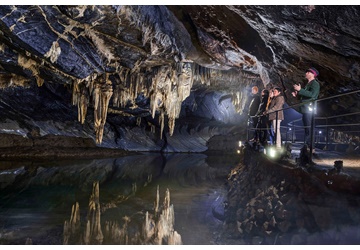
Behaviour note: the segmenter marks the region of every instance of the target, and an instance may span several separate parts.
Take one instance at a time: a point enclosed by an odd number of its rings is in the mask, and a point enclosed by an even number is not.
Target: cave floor
[[[360,154],[351,154],[342,151],[324,150],[315,147],[315,153],[312,157],[312,161],[316,164],[315,167],[321,169],[330,169],[334,167],[334,161],[343,161],[343,173],[348,174],[355,177],[360,177]],[[291,157],[290,161],[293,161],[295,164],[295,159],[299,157],[300,153],[300,150],[303,145],[302,143],[293,143],[291,147]]]

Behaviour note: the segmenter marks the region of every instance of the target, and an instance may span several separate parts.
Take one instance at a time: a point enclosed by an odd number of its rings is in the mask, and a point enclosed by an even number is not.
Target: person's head
[[[257,86],[253,86],[252,89],[252,94],[254,94],[254,95],[258,93],[258,87]]]
[[[265,89],[263,89],[261,93],[262,96],[268,96],[269,94],[269,90]]]
[[[272,87],[269,91],[269,98],[272,98],[274,95],[274,90]]]
[[[305,76],[309,81],[315,79],[319,74],[319,72],[313,67],[309,67],[311,68],[307,69]]]
[[[276,96],[280,95],[282,91],[281,92],[281,88],[277,87],[276,86],[273,90],[274,96]]]

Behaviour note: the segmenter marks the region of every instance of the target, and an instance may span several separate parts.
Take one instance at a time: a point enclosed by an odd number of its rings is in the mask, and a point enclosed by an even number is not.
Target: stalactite
[[[129,70],[124,68],[121,68],[118,74],[119,79],[120,80],[115,82],[115,88],[113,96],[113,105],[116,107],[120,107],[124,108],[129,100],[131,100],[130,95],[130,91],[131,91],[129,86],[127,86],[128,76]]]
[[[0,74],[0,89],[4,89],[8,88],[17,87],[29,88],[30,86],[29,81],[30,83],[30,79],[27,78],[19,75],[13,74],[7,75],[9,74]],[[1,67],[0,69],[1,71]]]
[[[236,93],[232,93],[232,103],[234,106],[236,112],[240,114],[242,114],[242,113],[244,109],[245,102],[244,100],[244,96],[242,92],[238,91],[234,92]]]
[[[72,97],[72,105],[78,105],[80,92],[80,88],[79,86],[80,80],[78,80],[73,82]]]
[[[136,125],[140,127],[141,123],[141,117],[137,117],[136,124]]]
[[[108,107],[112,93],[113,95],[112,84],[108,77],[104,80],[106,81],[100,80],[103,78],[98,78],[93,92],[93,96],[94,118],[94,127],[96,135],[96,143],[100,144],[102,141],[103,136],[104,128],[106,122]]]
[[[162,137],[164,129],[165,123],[164,118],[165,120],[165,115],[163,110],[161,110],[160,113],[159,117],[160,129],[160,139],[162,139]]]
[[[156,129],[155,125],[151,124],[150,123],[151,129],[151,133],[155,134],[156,130]]]
[[[78,108],[78,121],[82,124],[84,124],[87,112],[87,110],[89,102],[89,97],[88,90],[83,82],[83,80],[76,80],[73,82],[72,99],[72,104],[77,106]]]
[[[18,56],[18,64],[25,69],[29,69],[32,73],[32,75],[36,78],[37,84],[40,88],[43,85],[44,81],[39,75],[40,74],[39,69],[36,62],[30,58],[26,58],[26,57],[20,54]]]
[[[181,111],[182,102],[190,95],[194,82],[199,80],[204,84],[216,86],[222,84],[225,80],[228,83],[239,83],[239,77],[246,77],[240,81],[244,84],[248,84],[257,79],[249,74],[241,72],[237,75],[234,73],[225,73],[220,70],[206,68],[190,62],[180,62],[173,65],[162,66],[155,68],[151,68],[151,74],[138,72],[132,72],[128,69],[119,67],[118,78],[114,78],[114,91],[111,83],[106,76],[106,83],[103,82],[103,78],[96,75],[89,76],[86,82],[86,86],[89,90],[93,87],[92,95],[94,111],[94,125],[96,136],[96,143],[101,143],[103,135],[109,101],[112,96],[113,98],[112,106],[125,108],[129,104],[135,109],[136,99],[141,94],[150,99],[150,111],[153,118],[155,118],[156,112],[160,112],[159,116],[160,132],[160,139],[162,139],[164,130],[165,116],[167,117],[167,124],[170,136],[172,136],[175,128],[175,122]],[[77,96],[78,100],[74,97],[73,102],[77,101],[79,110],[78,118],[81,123],[84,123],[88,104],[87,94],[78,83],[74,88],[73,96]],[[241,113],[243,106],[243,97],[239,91],[233,95],[232,101],[237,112]],[[137,119],[137,124],[139,127],[139,119]],[[234,86],[234,88],[240,88],[240,86]]]
[[[80,98],[78,106],[78,118],[80,123],[83,124],[84,124],[87,112],[87,110],[89,102],[89,98],[87,90],[85,87],[82,87],[81,90]]]
[[[100,130],[101,122],[101,84],[97,83],[96,83],[94,87],[93,94],[93,98],[94,116],[94,127],[96,135],[96,141],[98,144],[98,135]]]

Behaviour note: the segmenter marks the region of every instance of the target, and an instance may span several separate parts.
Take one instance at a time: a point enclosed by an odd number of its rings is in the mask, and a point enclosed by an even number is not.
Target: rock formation
[[[256,85],[263,88],[278,84],[285,89],[289,104],[295,103],[289,94],[293,83],[304,81],[304,71],[312,65],[320,72],[321,91],[320,98],[329,97],[358,90],[360,66],[359,61],[359,7],[351,5],[339,6],[268,6],[187,5],[183,6],[138,6],[134,5],[124,6],[101,5],[93,6],[60,6],[34,5],[19,6],[1,5],[0,10],[0,89],[1,133],[28,136],[34,130],[39,130],[39,136],[50,135],[61,135],[91,138],[101,147],[121,148],[127,150],[206,151],[206,143],[213,135],[228,135],[234,125],[244,128],[247,124],[243,120],[250,87]],[[331,119],[331,125],[340,122],[354,124],[337,130],[358,131],[359,92],[319,102],[319,116],[325,117],[348,113],[352,115]],[[200,149],[172,144],[171,136],[183,136],[185,132],[201,145]],[[207,124],[211,121],[218,121],[213,127]],[[212,135],[205,131],[214,131]]]

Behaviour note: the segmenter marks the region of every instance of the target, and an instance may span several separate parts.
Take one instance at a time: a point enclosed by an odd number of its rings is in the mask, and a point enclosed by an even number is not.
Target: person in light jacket
[[[282,120],[284,120],[283,106],[285,102],[284,96],[282,94],[282,89],[278,87],[274,87],[273,92],[274,96],[270,103],[269,108],[264,112],[264,116],[268,114],[268,120],[273,122],[272,123],[275,133],[276,144],[276,148],[281,148],[281,144],[282,144],[281,140],[280,125]],[[278,112],[274,112],[277,111],[278,109]]]

